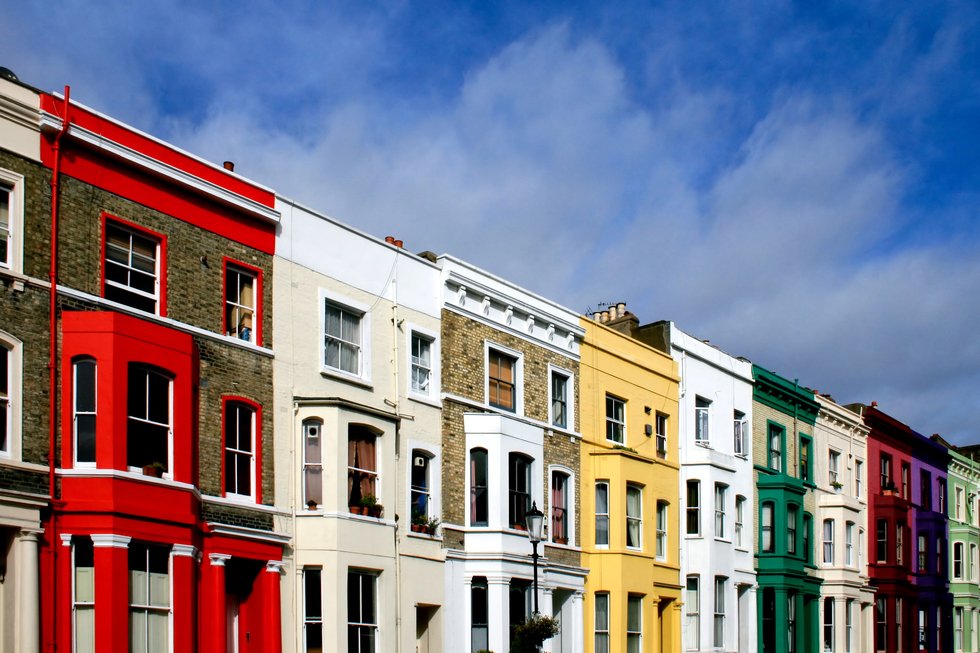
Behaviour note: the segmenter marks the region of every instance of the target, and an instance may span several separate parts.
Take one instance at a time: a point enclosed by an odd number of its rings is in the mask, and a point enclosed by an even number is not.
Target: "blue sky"
[[[603,302],[624,301],[644,322],[672,318],[681,328],[847,403],[878,401],[881,408],[927,435],[938,431],[954,443],[980,442],[980,341],[974,334],[980,311],[980,6],[970,2],[564,3],[354,2],[105,2],[7,3],[0,63],[45,91],[71,85],[73,98],[214,161],[235,160],[240,173],[378,236],[395,234],[411,249],[452,253],[582,312]]]

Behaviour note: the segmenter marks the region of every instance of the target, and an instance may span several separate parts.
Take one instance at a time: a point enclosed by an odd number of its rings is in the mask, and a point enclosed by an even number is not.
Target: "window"
[[[854,567],[854,537],[855,523],[847,521],[845,525],[845,564],[849,567]]]
[[[656,438],[656,448],[658,457],[665,459],[667,454],[667,422],[668,416],[663,413],[657,412],[655,416]]]
[[[328,368],[358,376],[362,376],[362,321],[365,313],[325,300],[324,319],[324,365]]]
[[[258,310],[260,293],[259,271],[225,262],[225,299],[224,328],[225,334],[252,343],[259,343],[260,317]]]
[[[920,532],[917,538],[917,571],[924,574],[927,570],[928,550],[928,540],[925,534]]]
[[[961,607],[954,607],[954,651],[962,651],[963,647],[964,609]]]
[[[928,510],[932,508],[931,483],[931,474],[927,471],[922,470],[920,473],[920,501],[921,507]]]
[[[881,454],[880,459],[880,488],[882,492],[894,489],[891,479],[891,457],[886,454]]]
[[[773,525],[774,504],[771,502],[765,502],[761,504],[761,548],[764,553],[774,553]]]
[[[595,653],[609,653],[609,597],[608,593],[596,593],[595,596]]]
[[[107,220],[105,224],[104,265],[104,285],[103,294],[105,298],[142,311],[161,314],[161,285],[160,252],[162,239],[145,231],[126,227],[114,221]]]
[[[806,482],[810,482],[813,477],[811,467],[811,454],[812,442],[810,438],[800,434],[800,464],[799,475],[800,479]]]
[[[958,521],[962,521],[963,507],[963,491],[961,487],[956,487],[954,491],[955,492],[954,509],[954,513],[953,517]]]
[[[560,428],[567,428],[569,425],[569,401],[570,397],[569,388],[570,377],[567,375],[552,369],[551,373],[550,396],[550,408],[551,424]]]
[[[909,485],[910,469],[909,463],[901,463],[901,496],[907,500],[910,498],[910,489]]]
[[[550,533],[552,541],[559,544],[567,544],[569,540],[568,499],[569,491],[569,474],[555,470],[552,474],[551,489],[551,524]]]
[[[797,527],[798,511],[797,507],[792,505],[787,507],[787,553],[794,556],[797,552]]]
[[[74,462],[76,466],[93,466],[96,461],[96,403],[97,389],[96,362],[91,359],[80,359],[73,363],[74,380],[73,407]],[[0,373],[0,378],[5,379],[6,375]],[[0,396],[7,394],[0,389]]]
[[[852,653],[853,649],[853,599],[847,599],[845,605],[845,653]]]
[[[687,637],[686,649],[690,650],[696,650],[700,648],[700,621],[699,600],[700,596],[699,587],[699,576],[695,575],[688,575],[686,581],[686,595],[684,601],[684,606],[686,614],[685,625],[684,631]]]
[[[24,177],[7,170],[0,169],[0,266],[19,272],[22,267],[22,244],[24,201]]]
[[[525,516],[527,511],[531,506],[531,473],[532,459],[522,454],[511,452],[509,456],[509,483],[508,524],[513,528],[517,528],[522,530],[526,528]]]
[[[15,457],[19,455],[20,414],[21,402],[21,345],[16,340],[0,338],[0,455],[7,457]]]
[[[776,641],[777,637],[776,632],[775,613],[776,609],[775,604],[775,590],[772,588],[762,588],[761,618],[762,624],[761,642],[763,651],[774,651],[776,646]]]
[[[419,449],[412,449],[410,485],[411,516],[414,524],[417,520],[428,520],[430,513],[431,494],[430,473],[431,455],[426,451]]]
[[[412,332],[411,337],[411,390],[416,393],[424,395],[429,395],[431,391],[430,387],[432,375],[432,350],[433,340],[416,332]]]
[[[926,649],[927,649],[927,638],[926,634],[928,627],[927,614],[925,608],[918,608],[918,639],[920,651]],[[901,643],[899,639],[899,644]]]
[[[724,647],[725,623],[725,599],[727,578],[719,576],[715,576],[714,595],[713,642],[714,647],[720,649]]]
[[[896,564],[901,565],[903,564],[904,556],[904,533],[905,527],[903,523],[900,522],[896,524]]]
[[[625,444],[625,402],[622,400],[607,394],[606,397],[606,439],[619,444]]]
[[[715,538],[724,539],[726,535],[725,513],[726,509],[728,487],[722,484],[716,483],[714,497],[715,502],[714,509],[715,513],[714,532]]]
[[[824,598],[823,615],[823,652],[828,653],[834,651],[834,599],[830,597]]]
[[[809,563],[811,560],[811,546],[810,546],[812,530],[812,517],[809,513],[804,513],[803,518],[803,557],[805,562]]]
[[[641,653],[642,649],[642,611],[643,597],[629,594],[627,604],[626,649],[627,653]]]
[[[377,498],[376,435],[365,426],[354,424],[348,426],[348,506],[360,506],[366,498],[369,504],[371,498]]]
[[[781,443],[784,431],[781,427],[773,424],[769,424],[768,431],[768,467],[773,471],[778,472],[782,471],[782,452]]]
[[[937,512],[944,514],[946,513],[946,503],[945,499],[946,495],[946,480],[941,477],[937,477]]]
[[[855,461],[855,472],[854,476],[855,484],[855,496],[860,499],[862,497],[863,467],[863,462],[859,461]]]
[[[303,469],[304,485],[304,502],[311,510],[322,504],[322,481],[323,477],[322,454],[322,432],[323,424],[321,420],[314,418],[303,421],[304,457]]]
[[[129,566],[129,618],[130,650],[151,653],[164,653],[169,651],[170,603],[169,550],[160,546],[131,543],[128,550]]]
[[[744,513],[744,507],[746,498],[740,495],[736,497],[735,509],[735,544],[740,547],[744,546],[743,535]]]
[[[488,650],[489,645],[488,602],[488,585],[486,577],[473,577],[470,591],[471,603],[471,652]]]
[[[878,519],[876,527],[876,562],[881,563],[887,563],[887,521],[883,519]]]
[[[952,573],[954,578],[959,580],[963,578],[963,545],[960,541],[953,544],[953,552]]]
[[[256,409],[242,402],[228,400],[225,404],[225,449],[224,490],[227,495],[255,498],[256,486],[256,467],[255,463],[256,441]]]
[[[748,437],[749,431],[749,427],[748,423],[745,419],[745,413],[737,409],[735,412],[735,456],[745,456],[749,455]]]
[[[93,544],[89,537],[72,537],[72,562],[74,571],[72,580],[73,604],[73,653],[95,653],[95,605],[94,560]]]
[[[823,563],[827,565],[834,565],[834,530],[835,524],[833,519],[825,519],[823,522]]]
[[[978,550],[976,544],[970,543],[969,571],[969,580],[973,582],[977,582],[977,558]]]
[[[669,504],[665,501],[657,501],[657,508],[656,550],[656,555],[657,559],[663,561],[667,559],[668,537],[668,512]]]
[[[786,599],[787,629],[787,653],[795,653],[796,649],[796,597],[795,592],[788,592]]]
[[[509,604],[508,609],[509,614],[510,638],[512,649],[517,649],[513,645],[516,627],[525,623],[531,615],[531,582],[524,579],[512,578],[510,583],[508,595]]]
[[[488,352],[488,405],[512,412],[516,412],[517,408],[516,393],[516,377],[517,359],[490,348]]]
[[[886,650],[887,642],[887,627],[886,602],[884,597],[878,596],[875,600],[875,650],[882,653]]]
[[[830,449],[828,457],[828,481],[834,488],[839,490],[842,485],[839,479],[839,467],[840,453]]]
[[[470,451],[470,526],[488,526],[488,458],[487,449],[477,448]]]
[[[700,484],[698,480],[687,480],[687,524],[686,533],[689,535],[700,535]]]
[[[695,441],[705,443],[709,442],[709,414],[711,402],[697,395],[695,409]]]
[[[377,576],[371,573],[351,570],[348,574],[347,591],[348,653],[376,653],[378,622],[376,611],[376,586]]]
[[[626,492],[626,547],[631,548],[638,549],[642,547],[642,490],[638,486],[632,485],[627,485]]]
[[[154,369],[130,363],[128,373],[127,465],[131,468],[141,468],[146,465],[157,464],[162,465],[165,472],[170,472],[170,455],[172,439],[172,410],[172,394],[171,379]]]
[[[596,516],[595,537],[595,542],[597,546],[608,546],[609,542],[609,515],[608,492],[608,482],[597,482],[595,488],[595,511]]]
[[[321,583],[321,569],[317,567],[304,567],[303,572],[304,594],[304,652],[309,653],[321,653],[323,649],[323,621]]]

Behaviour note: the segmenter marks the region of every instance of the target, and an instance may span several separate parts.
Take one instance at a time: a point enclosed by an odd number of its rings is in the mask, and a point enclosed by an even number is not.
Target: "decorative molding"
[[[227,560],[231,559],[232,555],[228,554],[212,553],[208,555],[209,561],[211,566],[220,567],[224,567]]]
[[[129,544],[132,539],[132,537],[113,534],[92,534],[91,537],[93,543],[93,547],[98,548],[128,548]]]
[[[196,558],[198,552],[196,547],[192,545],[178,544],[172,545],[171,555],[174,557],[187,557]]]

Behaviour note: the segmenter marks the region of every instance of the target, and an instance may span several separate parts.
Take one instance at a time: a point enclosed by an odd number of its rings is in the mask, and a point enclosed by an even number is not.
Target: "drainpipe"
[[[64,88],[64,111],[61,128],[53,139],[53,166],[50,184],[51,188],[51,218],[49,288],[49,484],[49,497],[51,506],[50,527],[50,549],[52,557],[52,571],[56,576],[59,544],[57,540],[55,475],[56,463],[57,417],[57,317],[56,313],[57,299],[57,229],[60,165],[60,144],[69,127],[70,88],[67,84]],[[50,594],[52,603],[51,610],[52,630],[49,642],[52,648],[57,649],[57,607],[56,592],[52,590]]]

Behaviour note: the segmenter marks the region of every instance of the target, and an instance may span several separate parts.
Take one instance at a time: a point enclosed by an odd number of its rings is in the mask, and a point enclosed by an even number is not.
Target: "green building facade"
[[[949,490],[949,569],[950,592],[953,597],[953,651],[976,651],[980,642],[980,552],[980,463],[974,457],[980,458],[980,447],[976,446],[958,449],[949,445],[950,460],[947,479]],[[932,437],[944,444],[936,435]]]
[[[820,624],[820,580],[815,574],[814,542],[815,530],[813,516],[815,509],[814,485],[813,434],[819,407],[812,392],[770,371],[754,365],[753,428],[753,456],[757,499],[755,539],[758,611],[758,648],[760,653],[805,653],[819,650]]]

